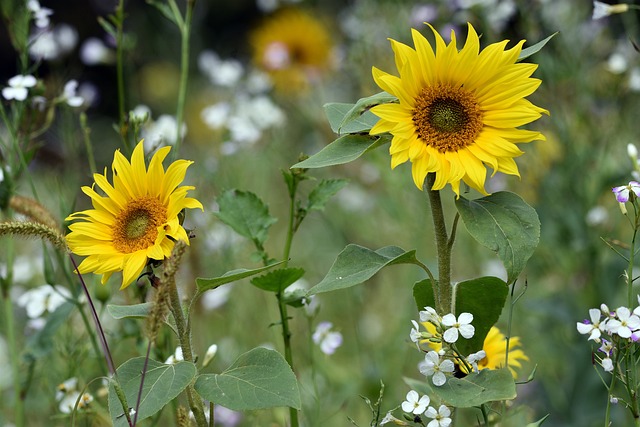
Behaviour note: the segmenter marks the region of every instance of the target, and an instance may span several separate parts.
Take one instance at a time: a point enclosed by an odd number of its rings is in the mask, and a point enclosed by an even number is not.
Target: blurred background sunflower
[[[328,30],[324,23],[303,10],[295,8],[286,8],[278,11],[268,17],[250,33],[250,42],[253,52],[253,62],[270,75],[277,90],[287,93],[304,90],[319,81],[324,73],[332,67],[332,58],[334,45]]]

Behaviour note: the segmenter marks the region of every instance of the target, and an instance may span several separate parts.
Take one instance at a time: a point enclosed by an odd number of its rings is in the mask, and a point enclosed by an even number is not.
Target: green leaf
[[[526,427],[540,427],[544,422],[550,415],[548,414],[536,422],[528,424]]]
[[[307,210],[322,210],[329,199],[335,195],[339,191],[348,184],[348,181],[343,179],[331,179],[327,180],[323,179],[318,184],[310,193],[308,199],[308,203]]]
[[[297,409],[301,409],[301,401],[296,377],[286,361],[279,352],[259,347],[241,355],[230,367],[220,374],[205,374],[198,377],[195,384],[196,391],[205,399],[237,411],[253,410],[266,408],[287,406]]]
[[[216,199],[219,206],[219,211],[215,215],[221,220],[241,235],[253,241],[262,245],[266,239],[269,227],[278,220],[271,217],[268,211],[268,207],[254,193],[232,189],[224,192]]]
[[[307,297],[306,298],[307,291],[304,289],[294,289],[296,290],[286,292],[283,296],[283,302],[288,305],[297,308],[299,308],[303,306]]]
[[[166,4],[160,2],[156,0],[147,0],[147,3],[157,8],[160,13],[167,19],[175,24],[179,26],[180,25],[175,16],[171,8]]]
[[[407,252],[400,248],[395,246],[388,246],[375,251],[369,249],[358,245],[350,244],[340,253],[327,274],[322,281],[310,289],[307,295],[312,295],[324,292],[347,288],[364,282],[370,278],[385,266],[404,263],[417,263],[415,256],[415,250]]]
[[[115,305],[111,304],[107,305],[107,309],[109,313],[114,319],[133,318],[142,318],[146,317],[149,313],[153,304],[151,301],[146,303],[137,304],[131,305]]]
[[[350,110],[346,112],[338,128],[338,133],[349,133],[343,129],[346,129],[344,128],[367,112],[371,114],[368,110],[373,106],[386,103],[398,102],[398,98],[384,91],[377,94],[367,97],[359,99]],[[378,117],[374,115],[377,121]]]
[[[75,307],[74,303],[66,302],[61,305],[52,313],[48,316],[47,321],[43,328],[28,339],[24,352],[25,359],[39,359],[47,355],[53,350],[55,342],[55,334],[60,327],[65,324]]]
[[[337,139],[325,147],[319,152],[305,160],[294,165],[290,168],[318,168],[348,163],[358,158],[367,152],[391,141],[390,136],[386,135],[379,137],[375,137],[367,135],[346,135]]]
[[[555,32],[546,38],[532,46],[526,48],[521,51],[517,61],[520,61],[527,58],[527,57],[531,56],[541,50],[553,37],[560,32]]]
[[[508,368],[502,368],[497,370],[485,369],[477,373],[472,373],[462,378],[447,378],[447,382],[441,386],[433,385],[430,378],[419,381],[413,379],[405,378],[405,382],[413,389],[422,394],[427,394],[432,397],[436,395],[449,406],[460,408],[479,406],[484,403],[495,401],[510,400],[516,398],[516,389],[514,380]]]
[[[343,134],[367,132],[372,128],[379,119],[379,118],[369,111],[364,112],[361,116],[356,117],[351,121],[340,127],[347,113],[354,108],[355,104],[335,103],[324,104],[324,110],[333,131],[338,134]]]
[[[457,315],[463,312],[471,313],[474,317],[472,323],[475,329],[474,337],[468,339],[460,338],[456,343],[458,350],[465,356],[478,351],[483,348],[484,341],[491,327],[497,322],[500,315],[508,294],[508,285],[502,280],[495,277],[483,277],[475,279],[461,282],[455,286],[455,306]]]
[[[515,281],[538,245],[540,234],[540,223],[536,211],[517,195],[510,192],[498,192],[488,196],[473,200],[468,200],[461,196],[455,203],[466,228],[474,239],[484,246],[496,252],[506,268],[508,276],[508,283]]]
[[[199,293],[214,289],[222,285],[255,275],[272,268],[283,263],[285,261],[281,261],[267,266],[254,269],[237,269],[225,273],[221,276],[212,278],[197,278],[196,283],[197,289]]]
[[[261,289],[272,292],[281,292],[303,276],[305,272],[303,268],[282,268],[270,272],[264,275],[251,279],[251,283],[255,286]]]
[[[97,19],[99,24],[103,29],[103,30],[115,39],[117,39],[117,31],[113,24],[107,20],[102,17],[99,16]]]
[[[433,285],[430,279],[423,279],[423,280],[416,282],[413,287],[413,295],[418,311],[422,311],[427,306],[431,307],[435,307],[435,301]]]
[[[181,393],[191,382],[195,377],[197,370],[193,363],[182,361],[175,364],[168,365],[149,359],[142,392],[140,404],[138,411],[138,422],[155,414]],[[138,396],[142,371],[144,367],[145,357],[139,357],[128,360],[117,369],[118,378],[122,389],[126,397],[127,403],[131,408],[135,407]],[[127,427],[128,425],[123,409],[112,384],[110,384],[108,396],[109,410],[114,427]]]

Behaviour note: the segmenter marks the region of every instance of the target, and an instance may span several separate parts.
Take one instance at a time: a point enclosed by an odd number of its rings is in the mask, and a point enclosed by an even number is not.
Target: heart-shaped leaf
[[[455,203],[466,228],[474,239],[484,246],[497,253],[504,265],[508,276],[508,283],[515,281],[538,245],[540,234],[540,223],[536,211],[517,195],[510,192],[498,192],[488,196],[473,200],[468,200],[461,196]]]
[[[204,398],[231,409],[239,411],[288,406],[297,409],[301,409],[301,401],[296,377],[284,358],[276,351],[258,347],[241,355],[230,367],[220,374],[205,374],[198,377],[195,384],[196,391]]]
[[[149,359],[137,417],[138,422],[155,414],[182,392],[191,382],[196,375],[197,369],[193,363],[182,361],[175,364],[165,364]],[[128,406],[134,408],[138,397],[141,375],[144,367],[145,357],[138,357],[127,361],[117,369],[118,378],[122,389],[125,395]],[[128,423],[124,414],[122,405],[116,394],[113,383],[109,387],[108,399],[109,411],[114,427],[128,427]]]

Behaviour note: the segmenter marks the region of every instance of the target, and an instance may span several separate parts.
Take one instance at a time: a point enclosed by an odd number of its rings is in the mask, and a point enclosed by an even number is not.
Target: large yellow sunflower
[[[105,283],[114,272],[123,271],[121,289],[125,288],[139,276],[149,260],[161,260],[169,256],[176,240],[182,240],[188,243],[189,239],[179,220],[179,213],[186,208],[204,208],[198,200],[187,197],[187,192],[195,188],[191,186],[179,186],[184,179],[188,166],[194,162],[178,159],[165,170],[162,164],[171,147],[163,147],[154,154],[147,169],[144,158],[143,141],[134,148],[130,163],[119,150],[115,152],[112,168],[113,185],[108,182],[106,169],[104,174],[94,174],[95,184],[104,192],[105,196],[98,194],[93,187],[83,186],[82,191],[91,198],[94,209],[73,213],[66,218],[75,222],[68,227],[72,231],[66,237],[68,246],[74,254],[86,257],[78,267],[78,272],[102,274],[101,283]]]
[[[478,370],[489,369],[498,369],[504,366],[507,348],[506,338],[497,327],[493,326],[490,330],[485,338],[482,349],[487,354],[484,358],[478,362]],[[529,359],[521,348],[520,337],[511,337],[509,341],[509,355],[508,366],[514,378],[518,376],[515,369],[522,366],[521,361],[528,361]],[[429,333],[438,336],[435,325],[429,322],[423,322],[422,324]],[[421,343],[426,344],[435,351],[439,351],[442,347],[441,343],[425,340]],[[467,371],[466,366],[458,366],[465,374]]]
[[[441,36],[430,26],[435,36],[435,51],[427,40],[416,29],[412,30],[414,48],[390,39],[399,77],[384,72],[373,67],[373,78],[379,87],[398,98],[398,103],[377,105],[370,110],[381,119],[369,132],[374,135],[389,132],[393,135],[390,151],[392,169],[408,160],[412,162],[412,174],[416,186],[421,189],[428,173],[435,173],[435,181],[432,190],[440,190],[450,183],[454,192],[458,195],[461,180],[481,193],[487,195],[484,187],[486,175],[485,165],[491,166],[494,171],[519,176],[518,168],[513,158],[523,153],[515,144],[546,139],[537,131],[518,129],[518,127],[534,121],[548,111],[534,105],[525,98],[537,89],[542,81],[530,77],[537,67],[536,64],[516,63],[525,40],[506,50],[507,41],[491,44],[480,52],[479,37],[470,23],[466,43],[458,52],[455,32],[451,31],[451,42],[447,45]]]
[[[253,50],[253,57],[254,63],[267,72],[273,79],[276,89],[285,92],[303,90],[311,83],[318,80],[322,73],[329,68],[333,44],[328,30],[319,20],[300,10],[293,8],[288,8],[277,12],[266,20],[250,34],[250,40]]]

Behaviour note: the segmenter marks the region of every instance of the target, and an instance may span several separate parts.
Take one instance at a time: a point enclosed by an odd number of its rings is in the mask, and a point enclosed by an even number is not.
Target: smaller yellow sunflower
[[[253,50],[253,57],[254,63],[267,72],[273,80],[276,89],[285,92],[304,90],[311,83],[319,79],[320,75],[329,68],[332,48],[332,42],[329,32],[321,22],[305,12],[291,8],[277,12],[266,20],[250,34],[250,40]]]
[[[503,367],[505,362],[507,346],[506,345],[506,338],[497,327],[493,326],[488,333],[484,341],[482,350],[487,354],[484,358],[478,362],[478,370],[489,369],[498,369]],[[511,337],[509,341],[509,368],[514,378],[518,377],[515,368],[521,368],[521,361],[528,361],[529,359],[520,347],[521,343],[519,337]],[[436,326],[429,322],[421,323],[430,334],[437,336]],[[421,342],[428,345],[435,351],[439,351],[443,345],[426,340]],[[459,366],[460,370],[468,374],[468,372],[465,366]]]
[[[121,289],[125,288],[137,278],[150,260],[162,260],[170,255],[176,240],[182,240],[189,244],[188,235],[180,223],[179,214],[183,209],[204,208],[198,200],[187,197],[187,192],[195,188],[191,186],[179,186],[184,179],[187,169],[193,162],[185,160],[176,160],[165,170],[162,164],[171,148],[163,147],[154,154],[147,169],[144,158],[143,143],[142,140],[134,149],[130,162],[117,149],[112,166],[113,185],[108,181],[106,168],[104,174],[94,174],[95,183],[106,196],[99,195],[93,187],[83,186],[82,191],[92,199],[93,209],[70,214],[65,220],[75,222],[68,227],[72,231],[65,237],[72,253],[86,257],[78,267],[78,272],[102,274],[101,282],[105,284],[114,272],[123,271]]]

